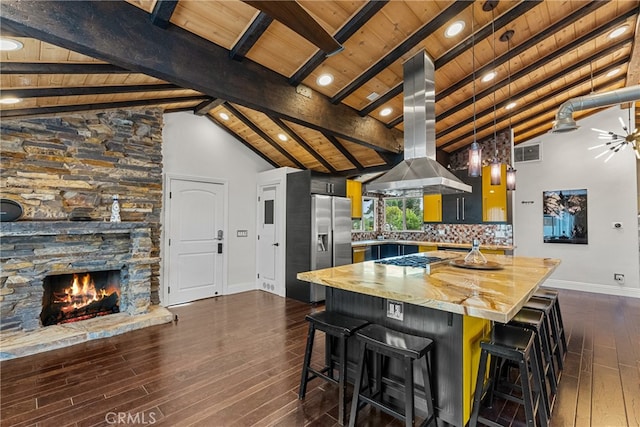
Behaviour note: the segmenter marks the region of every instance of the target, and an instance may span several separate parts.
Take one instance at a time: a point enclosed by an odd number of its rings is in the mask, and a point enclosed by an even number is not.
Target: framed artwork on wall
[[[578,190],[565,190],[543,191],[543,239],[545,243],[588,244],[587,211],[587,189],[582,189]]]

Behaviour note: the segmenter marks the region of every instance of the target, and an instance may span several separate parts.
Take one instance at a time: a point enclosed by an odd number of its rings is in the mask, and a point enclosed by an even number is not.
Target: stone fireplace
[[[0,124],[1,135],[0,182],[3,197],[19,203],[24,211],[19,221],[0,224],[0,331],[1,358],[15,357],[127,331],[171,320],[171,313],[159,306],[160,238],[160,214],[162,206],[162,110],[141,108],[77,114],[54,117],[3,120]],[[63,277],[70,278],[87,274],[117,276],[118,292],[109,298],[118,300],[106,309],[94,301],[91,289],[82,296],[73,296],[66,285],[54,285],[61,289],[48,290],[51,283]],[[114,194],[119,194],[122,223],[109,223],[111,202]],[[43,312],[43,301],[53,296],[75,302],[63,309],[55,301],[53,311]],[[58,318],[62,310],[66,313],[62,320],[50,326],[51,318]],[[66,314],[75,311],[77,322],[67,319]],[[100,293],[114,293],[101,288]]]

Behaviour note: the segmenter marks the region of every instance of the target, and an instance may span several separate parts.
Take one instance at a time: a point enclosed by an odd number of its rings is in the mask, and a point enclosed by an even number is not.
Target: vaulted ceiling
[[[549,131],[559,105],[567,100],[594,92],[604,92],[640,83],[639,1],[362,1],[298,1],[314,22],[276,19],[267,6],[281,8],[285,2],[157,0],[101,1],[72,1],[2,0],[0,11],[0,35],[22,42],[22,50],[0,52],[0,86],[3,98],[18,97],[22,102],[0,105],[1,118],[58,115],[81,111],[159,105],[167,111],[192,111],[213,121],[274,166],[287,166],[348,175],[386,169],[401,159],[403,126],[402,62],[424,49],[436,65],[436,145],[446,154],[465,148],[475,137],[480,140],[512,127],[517,145]],[[329,56],[321,41],[311,40],[324,29],[343,50]],[[455,37],[445,37],[445,30],[455,21],[464,21],[463,31]],[[333,81],[324,87],[317,82],[323,74],[333,75]],[[481,78],[494,69],[498,75],[486,83]],[[627,28],[619,37],[611,37],[612,30]],[[303,36],[290,28],[301,22]],[[578,118],[593,111],[587,110],[574,115]],[[320,31],[308,29],[317,22]],[[513,101],[516,107],[504,108]]]

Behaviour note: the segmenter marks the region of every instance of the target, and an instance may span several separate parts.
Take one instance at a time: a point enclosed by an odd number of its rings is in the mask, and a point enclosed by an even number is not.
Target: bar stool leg
[[[361,385],[365,368],[366,347],[366,343],[362,342],[360,346],[359,357],[357,368],[357,372],[354,387],[353,394],[351,411],[349,421],[349,426],[354,427],[356,423],[359,405],[360,397]]]
[[[347,363],[346,350],[346,346],[347,336],[341,335],[339,339],[340,362],[339,373],[339,410],[338,419],[339,423],[343,426],[345,422],[346,418],[346,411],[345,409],[347,404],[346,387],[346,374],[347,370],[346,367]]]
[[[415,422],[414,397],[414,383],[413,368],[412,359],[405,356],[403,363],[405,384],[405,426],[409,427],[413,427]]]
[[[479,413],[482,397],[484,386],[484,381],[486,370],[486,366],[488,357],[488,353],[482,349],[479,364],[479,368],[477,378],[478,378],[474,394],[474,401],[471,416],[469,422],[469,427],[476,427],[477,425]],[[491,383],[488,387],[492,387]]]
[[[425,398],[427,403],[427,421],[432,420],[434,425],[437,425],[435,414],[433,394],[432,385],[430,379],[431,370],[429,358],[429,353],[425,357],[421,358],[420,363],[423,375],[424,383],[425,394]],[[428,425],[431,423],[428,422],[424,425]]]
[[[528,364],[524,358],[520,362],[519,360],[519,365],[523,396],[526,420],[527,425],[532,427],[536,427],[536,422],[534,412],[532,405],[533,399],[533,394],[528,380],[529,378],[529,368]]]
[[[302,371],[301,380],[299,391],[299,399],[305,398],[308,379],[308,370],[312,353],[315,333],[315,328],[313,322],[309,322],[309,326],[305,354]]]

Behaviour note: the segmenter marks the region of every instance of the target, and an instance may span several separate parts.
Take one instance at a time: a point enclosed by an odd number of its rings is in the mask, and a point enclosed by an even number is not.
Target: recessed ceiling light
[[[624,25],[614,30],[610,33],[608,37],[613,39],[618,37],[625,33],[628,29],[629,27],[628,25]]]
[[[488,82],[492,80],[497,76],[497,72],[495,71],[491,71],[482,77],[481,81],[484,82]]]
[[[334,77],[330,74],[326,73],[321,75],[316,80],[318,85],[322,86],[326,86],[332,83],[334,79]]]
[[[19,41],[12,39],[1,38],[0,41],[0,50],[3,51],[13,51],[18,50],[23,48],[23,44]]]
[[[288,138],[285,134],[281,133],[280,133],[276,136],[278,136],[278,139],[284,142],[288,140]]]
[[[606,74],[606,77],[611,77],[616,75],[620,72],[620,68],[617,68],[610,71]]]
[[[0,99],[0,104],[14,104],[18,103],[22,101],[22,99],[13,97],[6,97],[8,98],[4,98]]]
[[[379,115],[383,117],[389,116],[393,111],[394,110],[390,107],[386,107],[380,111]]]
[[[508,109],[513,109],[517,104],[516,102],[511,102],[505,106],[505,109],[510,110]]]
[[[455,21],[455,22],[448,26],[446,30],[445,31],[445,37],[450,38],[454,37],[460,33],[465,27],[465,22],[463,21]]]
[[[219,115],[221,119],[226,121],[230,119],[229,115],[227,113],[223,112],[219,113]]]

